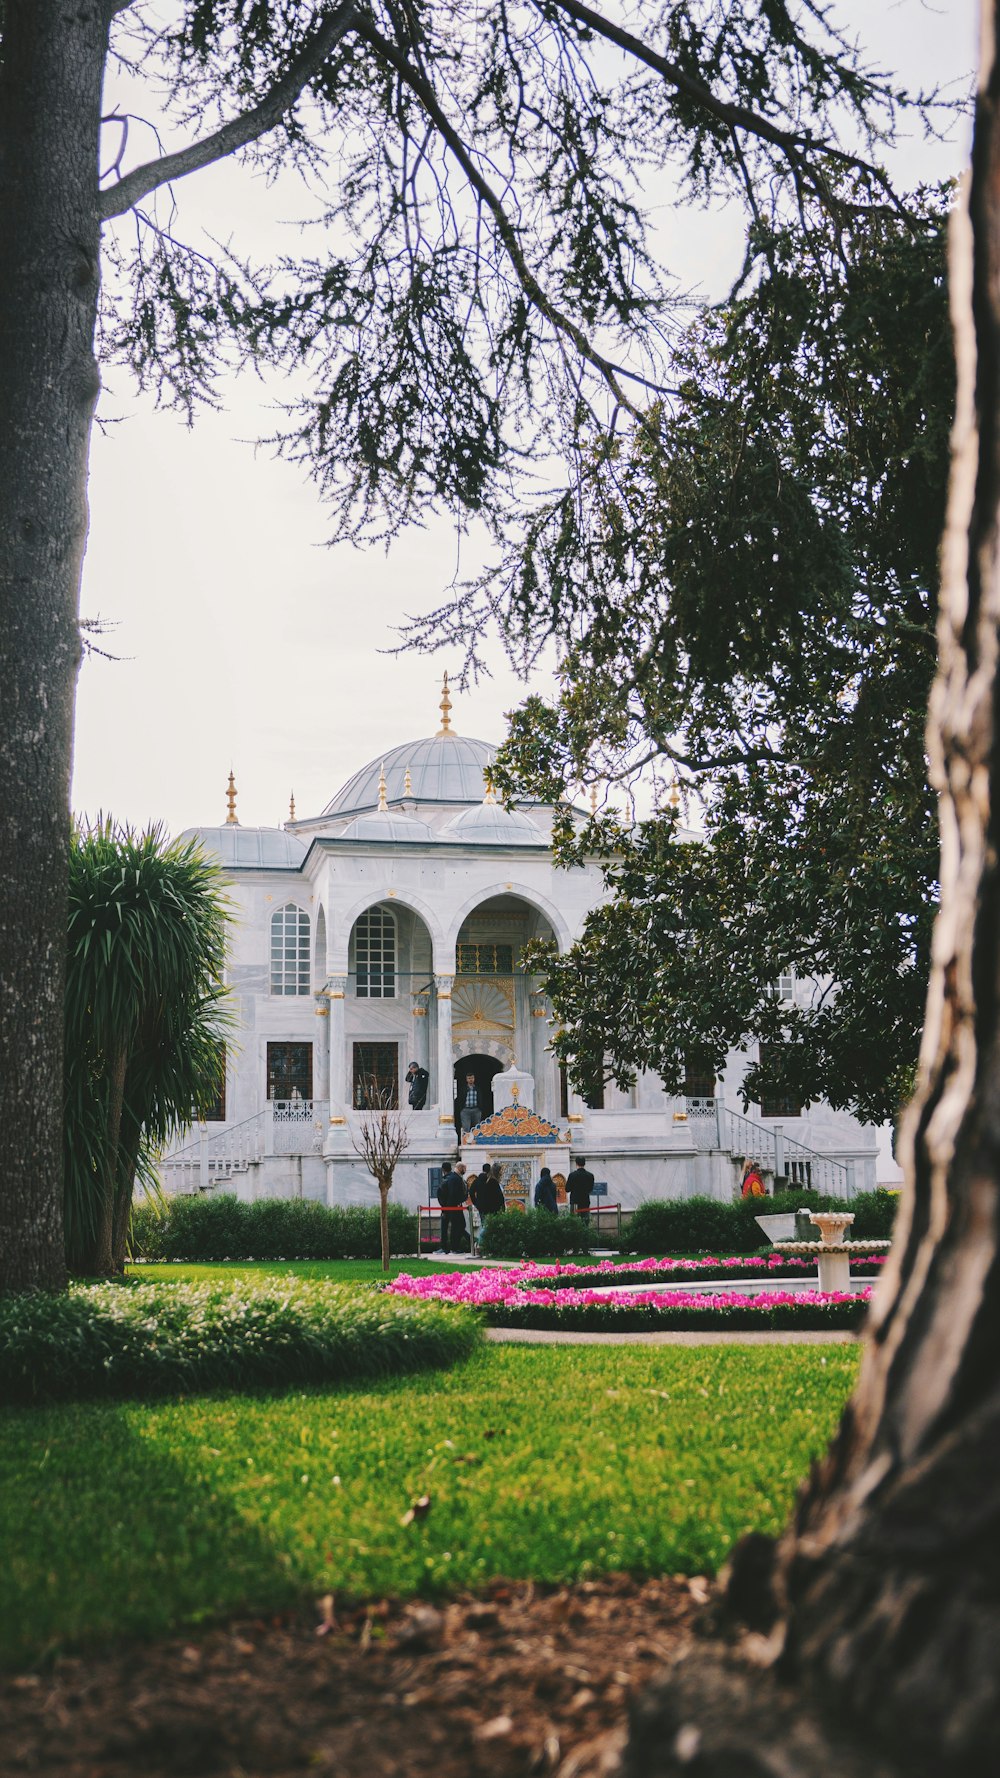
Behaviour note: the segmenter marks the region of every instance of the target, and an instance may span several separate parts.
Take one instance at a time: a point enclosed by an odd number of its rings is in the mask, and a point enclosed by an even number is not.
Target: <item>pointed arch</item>
[[[444,966],[453,971],[458,936],[465,921],[479,906],[499,895],[520,899],[547,919],[552,929],[560,953],[567,951],[573,942],[573,937],[563,916],[554,902],[537,890],[517,882],[505,883],[501,886],[474,891],[451,915],[447,930],[447,950],[451,961]]]

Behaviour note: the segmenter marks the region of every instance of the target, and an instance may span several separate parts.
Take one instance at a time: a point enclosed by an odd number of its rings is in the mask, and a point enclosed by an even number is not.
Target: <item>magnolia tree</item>
[[[388,1213],[388,1196],[393,1184],[395,1167],[410,1144],[406,1120],[388,1091],[374,1080],[369,1083],[364,1096],[367,1109],[362,1117],[359,1129],[353,1140],[354,1149],[376,1181],[379,1192],[381,1255],[383,1271],[388,1271],[390,1260]]]

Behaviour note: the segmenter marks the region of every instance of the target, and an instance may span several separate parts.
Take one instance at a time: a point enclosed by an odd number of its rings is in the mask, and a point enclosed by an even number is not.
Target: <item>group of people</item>
[[[441,1252],[463,1251],[467,1243],[465,1213],[471,1207],[478,1212],[481,1224],[488,1216],[506,1212],[499,1162],[485,1162],[480,1173],[467,1176],[467,1163],[445,1161],[436,1194],[441,1210]],[[577,1157],[566,1181],[566,1192],[571,1208],[585,1220],[589,1220],[591,1196],[595,1184],[594,1175],[587,1169],[585,1157]],[[548,1167],[542,1167],[534,1193],[534,1206],[553,1214],[558,1213],[558,1195],[556,1182]]]
[[[594,1174],[587,1169],[585,1157],[574,1157],[574,1166],[566,1180],[566,1195],[572,1210],[581,1216],[585,1221],[589,1221],[591,1195],[595,1186]],[[558,1210],[558,1195],[556,1182],[548,1167],[542,1167],[534,1193],[534,1206],[555,1215]]]
[[[455,1101],[458,1120],[462,1133],[466,1134],[483,1119],[484,1111],[483,1099],[474,1072],[470,1071],[465,1074],[464,1084],[456,1089]],[[409,1064],[405,1078],[408,1089],[408,1104],[412,1110],[422,1110],[426,1107],[429,1084],[429,1071],[413,1059]]]
[[[464,1248],[466,1235],[465,1212],[469,1205],[473,1206],[483,1222],[487,1216],[504,1213],[506,1209],[499,1163],[485,1162],[480,1173],[467,1177],[466,1163],[460,1161],[456,1163],[445,1162],[437,1192],[438,1201],[441,1207],[441,1251],[448,1252]]]

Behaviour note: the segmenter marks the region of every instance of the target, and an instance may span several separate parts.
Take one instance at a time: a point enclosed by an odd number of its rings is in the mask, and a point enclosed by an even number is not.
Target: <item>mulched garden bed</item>
[[[465,1596],[441,1605],[379,1601],[341,1609],[333,1599],[320,1602],[315,1616],[245,1620],[205,1634],[89,1657],[60,1657],[51,1669],[0,1680],[0,1732],[4,1774],[58,1774],[60,1778],[250,1778],[327,1772],[350,1778],[517,1778],[530,1774],[591,1778],[610,1771],[625,1738],[629,1702],[691,1639],[693,1623],[711,1594],[703,1578],[639,1581],[614,1576],[559,1589],[497,1583],[479,1597]]]

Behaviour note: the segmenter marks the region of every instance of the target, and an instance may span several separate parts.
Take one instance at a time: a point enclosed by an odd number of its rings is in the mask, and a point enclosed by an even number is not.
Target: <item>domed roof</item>
[[[482,801],[475,807],[464,810],[450,820],[442,831],[441,837],[468,842],[502,844],[547,844],[546,837],[527,815],[491,801]]]
[[[387,800],[392,804],[403,800],[433,803],[480,804],[484,794],[484,771],[492,761],[496,749],[488,743],[449,731],[398,746],[382,758],[371,761],[352,776],[322,812],[324,817],[377,808],[379,797],[379,775],[384,766]],[[409,771],[410,785],[405,783]]]
[[[387,843],[393,841],[411,841],[427,842],[432,840],[431,831],[424,822],[402,813],[377,808],[373,811],[356,817],[336,838]]]
[[[248,869],[299,869],[306,855],[306,846],[294,835],[280,828],[262,827],[244,827],[234,822],[215,827],[195,827],[186,830],[178,837],[182,840],[196,841],[206,853],[213,854],[225,867]]]

